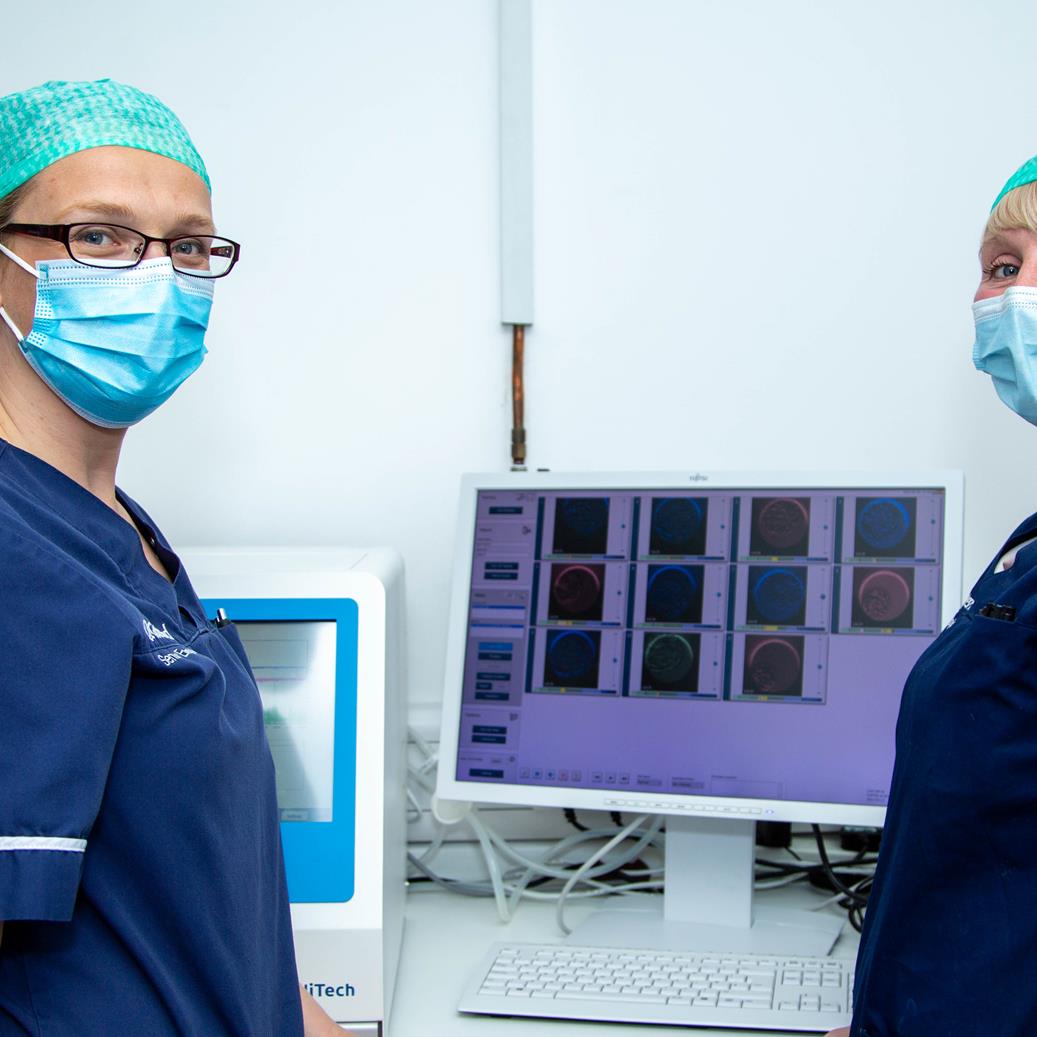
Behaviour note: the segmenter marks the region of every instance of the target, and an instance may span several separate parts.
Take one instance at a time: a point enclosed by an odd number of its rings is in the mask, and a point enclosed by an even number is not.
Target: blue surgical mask
[[[1015,412],[1032,424],[1037,425],[1037,287],[1010,287],[998,296],[973,303],[976,336],[973,352],[973,361],[977,369],[990,375],[1000,399]]]
[[[25,359],[43,381],[74,411],[98,427],[123,428],[135,424],[163,404],[200,365],[206,353],[204,342],[214,288],[213,281],[178,274],[168,258],[145,261],[130,269],[88,267],[72,260],[39,261],[34,269],[0,243],[0,251],[38,278],[34,317],[29,334],[24,336],[1,305],[0,316],[16,336]]]

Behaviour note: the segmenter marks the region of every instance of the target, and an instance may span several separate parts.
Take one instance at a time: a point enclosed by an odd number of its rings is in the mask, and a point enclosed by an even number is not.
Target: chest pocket
[[[1025,545],[1018,553],[1011,568],[1007,570],[988,572],[977,583],[972,593],[975,603],[969,612],[974,616],[1014,623],[1037,629],[1037,541]]]
[[[1037,685],[1037,626],[977,614],[978,605],[958,616],[955,625],[934,644],[914,672],[905,691],[904,725],[898,736],[898,764],[904,760],[904,780],[913,787],[911,799],[925,816],[938,817],[942,825],[964,824],[989,830],[990,838],[1019,840],[1018,826],[990,824],[990,819],[1007,814],[1017,819],[1030,817],[1036,841],[1027,852],[1037,852]]]

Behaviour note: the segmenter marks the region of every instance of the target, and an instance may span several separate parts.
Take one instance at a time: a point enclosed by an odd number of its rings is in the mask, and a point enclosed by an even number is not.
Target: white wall
[[[1037,126],[1028,95],[1037,9],[1025,2],[754,0],[538,0],[535,7],[536,91],[537,323],[529,338],[528,407],[531,464],[560,468],[961,467],[967,472],[966,574],[977,573],[1006,532],[1034,507],[1033,436],[969,364],[976,249],[984,215],[1003,180],[1037,149]],[[130,436],[120,480],[180,543],[389,543],[403,550],[409,578],[412,698],[439,699],[457,475],[508,464],[510,340],[498,323],[495,0],[279,3],[256,0],[177,5],[110,0],[102,6],[59,0],[5,11],[0,92],[52,78],[116,77],[158,93],[181,114],[210,165],[219,227],[244,243],[242,265],[218,290],[207,364],[170,404]]]

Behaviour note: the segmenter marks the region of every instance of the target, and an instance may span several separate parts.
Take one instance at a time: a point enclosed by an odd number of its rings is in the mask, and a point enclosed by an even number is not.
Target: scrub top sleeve
[[[72,914],[89,835],[103,795],[129,683],[136,632],[130,617],[110,603],[103,593],[65,561],[50,556],[47,551],[0,529],[0,919],[68,920]]]

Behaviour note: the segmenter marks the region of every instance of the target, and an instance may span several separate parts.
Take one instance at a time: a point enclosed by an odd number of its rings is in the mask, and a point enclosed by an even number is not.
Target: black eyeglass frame
[[[226,270],[218,274],[204,274],[196,273],[173,266],[177,273],[206,280],[212,280],[227,276],[239,260],[241,248],[239,243],[222,236],[207,234],[187,234],[169,238],[149,236],[134,228],[116,224],[94,221],[55,225],[10,223],[0,226],[0,233],[11,232],[57,241],[63,244],[69,257],[82,265],[99,269],[131,269],[140,264],[151,242],[161,242],[165,247],[167,256],[172,262],[171,247],[175,242],[201,238],[216,238],[233,246],[234,253]],[[109,227],[130,232],[144,240],[144,244],[137,259],[132,263],[117,267],[106,264],[91,264],[72,254],[69,238],[74,227]]]

